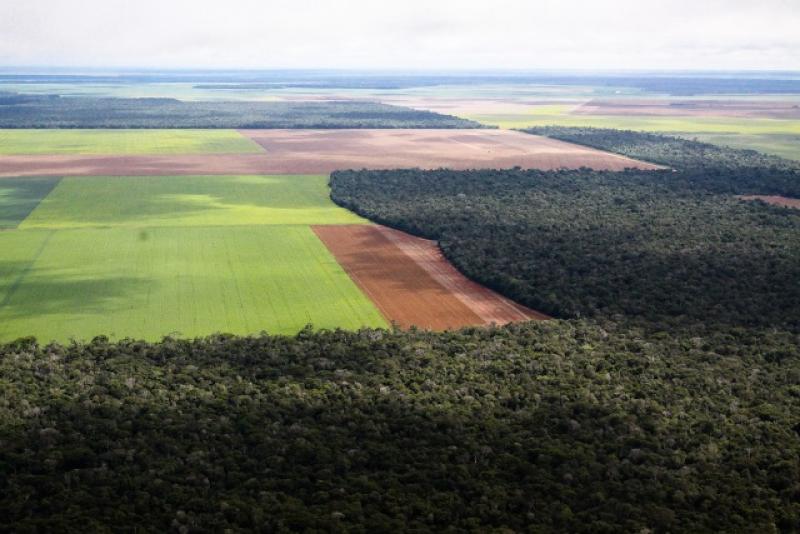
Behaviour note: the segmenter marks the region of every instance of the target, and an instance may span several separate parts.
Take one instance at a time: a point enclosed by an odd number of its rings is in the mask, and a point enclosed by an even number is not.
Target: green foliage
[[[123,98],[59,97],[55,95],[18,95],[0,101],[0,128],[288,128],[472,128],[481,126],[469,120],[422,110],[365,101],[319,101],[297,102],[245,101],[236,102],[224,101],[199,102],[162,98]]]
[[[332,194],[335,201],[365,216],[416,234],[438,240],[446,256],[465,274],[544,313],[565,317],[621,314],[656,321],[718,321],[730,324],[800,324],[800,213],[713,194],[692,191],[671,183],[673,171],[612,173],[586,170],[549,172],[520,170],[496,171],[350,171],[333,173]]]
[[[303,332],[295,338],[215,336],[193,342],[168,339],[156,344],[127,340],[114,345],[101,337],[88,344],[40,346],[28,338],[0,349],[0,509],[0,529],[18,531],[162,531],[185,528],[191,531],[443,531],[632,532],[789,531],[800,525],[798,412],[800,408],[798,335],[730,329],[699,330],[686,335],[650,334],[614,323],[548,322],[441,334],[364,331]]]

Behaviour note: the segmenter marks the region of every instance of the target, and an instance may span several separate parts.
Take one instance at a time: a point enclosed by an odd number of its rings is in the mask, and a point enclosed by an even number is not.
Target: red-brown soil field
[[[312,228],[353,280],[375,304],[386,319],[405,329],[413,326],[434,330],[441,330],[471,326],[506,323],[516,321],[549,318],[544,315],[519,305],[484,287],[469,280],[458,272],[442,255],[435,242],[419,238],[378,225],[331,225]]]
[[[790,208],[800,209],[800,199],[778,196],[756,195],[742,195],[736,197],[740,199],[748,201],[759,200],[773,205]]]
[[[265,149],[265,154],[213,154],[132,156],[50,155],[0,155],[0,176],[76,176],[96,175],[115,176],[140,175],[261,174],[327,174],[338,169],[432,168],[447,167],[455,169],[520,167],[544,169],[590,167],[597,169],[620,170],[630,167],[649,169],[657,166],[593,149],[542,137],[506,130],[242,130],[242,134],[252,138]]]

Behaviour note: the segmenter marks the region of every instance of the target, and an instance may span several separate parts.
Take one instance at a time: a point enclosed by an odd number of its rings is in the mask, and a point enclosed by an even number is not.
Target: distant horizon
[[[323,0],[173,0],[137,0],[82,0],[79,4],[57,0],[4,0],[0,5],[0,65],[65,67],[69,69],[263,69],[310,68],[425,70],[542,69],[693,71],[800,71],[800,10],[796,0],[706,0],[699,3],[693,0],[473,0],[409,0],[392,3],[346,0],[334,3]]]
[[[249,67],[234,68],[196,67],[157,67],[113,66],[13,65],[0,65],[0,73],[7,75],[32,75],[56,73],[77,76],[101,73],[106,74],[132,74],[237,73],[278,74],[284,73],[307,74],[326,73],[340,75],[367,75],[371,74],[392,75],[460,76],[479,75],[526,76],[567,75],[595,76],[636,75],[734,76],[738,75],[755,76],[774,76],[787,75],[800,76],[800,69],[716,69],[712,68],[692,69],[667,68],[663,69],[641,68],[546,68],[542,67],[520,68],[456,68],[448,69],[426,68],[360,68],[338,67],[265,67],[261,68]]]

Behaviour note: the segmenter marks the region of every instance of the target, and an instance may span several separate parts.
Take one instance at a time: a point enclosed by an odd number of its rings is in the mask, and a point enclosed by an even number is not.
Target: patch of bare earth
[[[418,238],[378,225],[313,226],[315,232],[354,281],[371,299],[386,318],[404,328],[415,326],[427,329],[438,330],[548,318],[544,315],[517,304],[496,293],[469,280],[458,272],[442,255],[435,242]]]
[[[753,201],[758,200],[770,204],[783,207],[800,209],[800,199],[780,196],[758,195],[738,195],[737,198],[748,201]]]
[[[242,134],[252,139],[264,148],[265,154],[211,154],[138,156],[38,155],[0,155],[0,176],[177,175],[212,174],[325,174],[342,169],[442,168],[465,169],[522,167],[546,170],[551,169],[588,167],[600,170],[622,170],[626,168],[654,169],[658,166],[617,155],[552,139],[506,130],[438,130],[404,129],[364,130],[241,130]]]

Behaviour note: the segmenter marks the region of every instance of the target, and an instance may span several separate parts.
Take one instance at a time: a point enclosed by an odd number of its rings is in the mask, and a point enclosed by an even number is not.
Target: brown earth
[[[424,329],[439,330],[533,319],[546,319],[547,317],[517,304],[469,280],[453,268],[440,253],[435,242],[418,238],[377,225],[329,225],[312,227],[315,232],[358,286],[368,295],[386,318],[404,329],[414,325]]]
[[[780,196],[754,195],[738,195],[737,198],[748,201],[759,200],[773,205],[790,208],[800,209],[800,199]]]
[[[265,154],[214,154],[110,156],[75,155],[0,155],[0,176],[174,175],[213,174],[327,174],[337,169],[428,168],[448,167],[453,169],[522,167],[544,169],[589,167],[597,169],[620,170],[630,167],[651,169],[657,166],[593,149],[542,137],[506,130],[245,130],[240,133],[253,139],[265,149]]]
[[[800,106],[797,102],[787,101],[681,100],[593,100],[573,110],[572,114],[587,115],[666,116],[710,117],[800,119]]]

